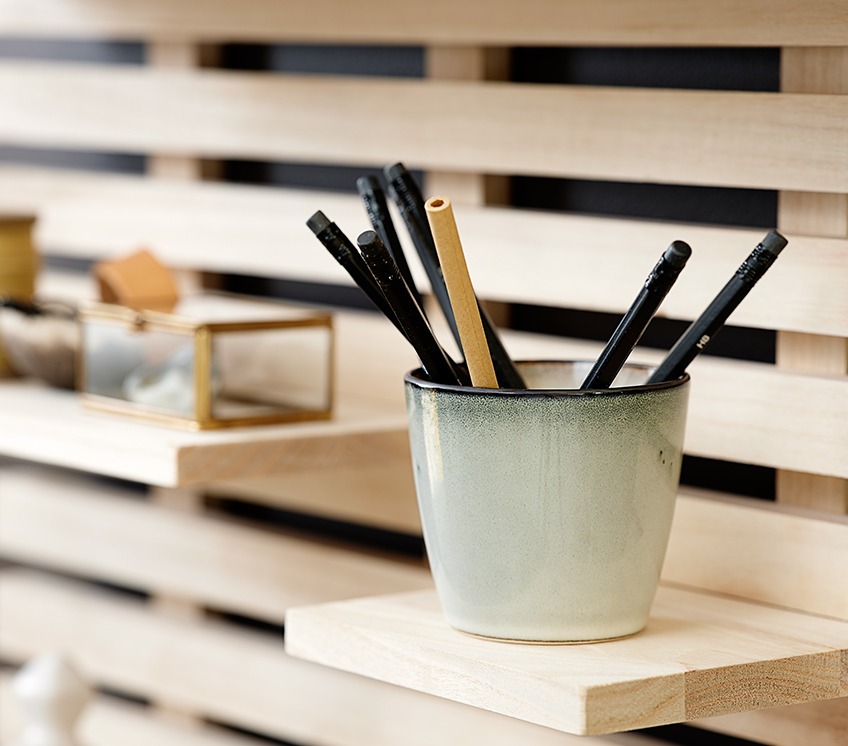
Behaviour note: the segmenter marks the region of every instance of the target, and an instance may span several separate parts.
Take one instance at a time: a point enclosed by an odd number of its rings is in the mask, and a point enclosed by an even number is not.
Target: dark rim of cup
[[[527,389],[489,388],[440,383],[432,381],[425,377],[424,369],[420,367],[407,373],[404,377],[404,383],[424,389],[434,389],[459,394],[536,397],[565,396],[581,397],[588,396],[618,396],[654,392],[681,387],[690,381],[689,373],[685,373],[677,379],[650,384],[644,384],[603,389]],[[524,360],[516,362],[519,367],[557,364],[570,365],[585,363],[591,366],[594,361],[576,360]],[[656,367],[647,365],[627,363],[626,368],[648,371],[653,371]]]

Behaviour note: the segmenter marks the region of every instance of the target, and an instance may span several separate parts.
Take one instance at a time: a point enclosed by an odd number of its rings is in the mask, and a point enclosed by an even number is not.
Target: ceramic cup
[[[689,384],[688,374],[673,382],[646,385],[650,367],[626,365],[610,390],[578,391],[592,362],[519,362],[529,390],[487,389],[431,383],[419,369],[404,377],[414,475],[427,552],[437,591],[448,623],[458,630],[485,637],[530,642],[573,642],[609,639],[633,634],[645,627],[665,554],[679,479]]]

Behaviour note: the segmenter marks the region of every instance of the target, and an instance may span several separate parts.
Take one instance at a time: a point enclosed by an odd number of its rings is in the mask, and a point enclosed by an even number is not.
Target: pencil
[[[433,293],[447,322],[453,336],[460,348],[462,344],[437,253],[424,208],[424,199],[411,173],[400,162],[384,169],[390,192],[406,227],[429,281]]]
[[[388,302],[393,309],[406,337],[416,351],[428,376],[435,382],[460,384],[462,382],[453,363],[438,342],[419,306],[413,297],[396,263],[376,232],[372,230],[363,232],[357,239],[363,258]]]
[[[477,301],[471,282],[449,199],[445,197],[435,197],[428,200],[425,207],[456,321],[472,383],[474,387],[499,388],[481,319]]]
[[[665,251],[645,281],[640,291],[628,310],[622,318],[604,349],[582,384],[581,389],[604,389],[609,388],[677,278],[691,255],[691,247],[683,241],[674,241]]]
[[[370,270],[351,241],[335,223],[330,221],[322,211],[316,211],[307,221],[307,225],[332,256],[348,273],[357,285],[377,307],[398,329],[402,330],[391,306],[386,300]]]
[[[373,176],[364,176],[357,179],[356,185],[374,231],[378,234],[395,262],[414,298],[420,307],[424,310],[420,295],[413,278],[400,241],[390,214],[385,194],[377,178]]]
[[[409,231],[416,249],[428,275],[433,291],[446,318],[458,345],[462,349],[462,341],[456,324],[439,257],[433,237],[423,198],[413,177],[401,162],[384,169],[394,199]],[[526,384],[505,348],[485,308],[478,302],[478,309],[489,349],[489,353],[500,385],[507,388],[526,389]]]
[[[788,243],[787,239],[772,229],[750,254],[721,291],[700,316],[687,329],[649,379],[648,384],[672,380],[680,377],[694,358],[706,348],[721,328],[730,315],[774,262],[778,256]]]

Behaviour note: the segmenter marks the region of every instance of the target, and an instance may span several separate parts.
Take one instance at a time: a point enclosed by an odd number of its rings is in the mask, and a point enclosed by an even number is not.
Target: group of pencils
[[[387,191],[375,176],[362,176],[356,184],[373,229],[359,234],[355,246],[337,225],[318,210],[306,224],[376,306],[387,317],[414,348],[429,379],[438,383],[487,388],[525,389],[527,385],[505,349],[487,312],[474,294],[450,201],[445,197],[432,197],[426,203],[412,174],[399,162],[384,169]],[[688,328],[648,379],[648,384],[678,379],[697,355],[704,350],[736,308],[788,243],[777,231],[769,231],[700,316]],[[583,391],[609,388],[693,252],[687,243],[675,240],[662,254],[580,387]],[[432,292],[465,359],[456,362],[441,345],[431,327],[389,211],[387,193],[396,206],[427,275]]]

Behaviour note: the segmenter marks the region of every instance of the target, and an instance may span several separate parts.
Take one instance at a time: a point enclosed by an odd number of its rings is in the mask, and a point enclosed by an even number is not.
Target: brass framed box
[[[171,312],[140,310],[98,302],[82,307],[80,314],[81,339],[78,378],[80,396],[87,407],[195,430],[330,418],[333,400],[333,317],[297,306],[211,293],[182,298]]]

